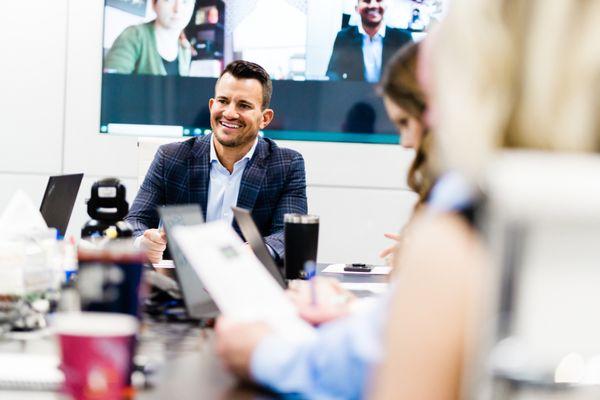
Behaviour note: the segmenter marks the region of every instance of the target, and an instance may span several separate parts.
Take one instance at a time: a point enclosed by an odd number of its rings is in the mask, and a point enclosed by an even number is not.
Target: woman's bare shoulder
[[[479,234],[463,217],[448,213],[436,215],[425,214],[417,216],[413,222],[407,245],[403,248],[402,261],[402,270],[407,275],[426,275],[431,282],[439,281],[447,284],[453,281],[479,279],[482,272],[482,266],[486,261],[485,251]]]

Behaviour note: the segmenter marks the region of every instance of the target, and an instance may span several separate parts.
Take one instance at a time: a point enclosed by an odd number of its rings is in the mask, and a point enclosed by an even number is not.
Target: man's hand
[[[383,235],[387,238],[395,241],[393,244],[380,252],[379,257],[385,260],[386,265],[390,266],[394,266],[395,261],[394,259],[397,249],[402,238],[402,234],[386,233]]]
[[[314,325],[318,325],[347,315],[350,311],[351,304],[356,298],[351,292],[343,288],[337,279],[320,277],[314,278],[314,282],[302,281],[297,280],[290,282],[289,289],[285,292],[296,306],[301,317],[306,321]],[[314,284],[314,293],[311,287]]]
[[[225,317],[220,317],[215,325],[216,339],[216,351],[228,369],[239,377],[247,380],[251,379],[250,369],[251,359],[253,352],[263,338],[273,331],[265,322],[235,322],[230,320]]]
[[[165,251],[167,243],[166,235],[163,230],[155,229],[147,229],[144,233],[140,242],[140,246],[145,252],[148,258],[151,263],[157,263],[161,261],[163,256],[163,252]]]

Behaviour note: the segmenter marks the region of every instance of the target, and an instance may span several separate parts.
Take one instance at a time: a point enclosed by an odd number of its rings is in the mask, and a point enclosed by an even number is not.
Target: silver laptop
[[[237,207],[232,207],[235,218],[246,241],[257,257],[281,287],[285,289],[287,286],[287,281],[273,259],[266,245],[260,232],[253,219],[249,210],[244,209]]]
[[[188,317],[192,319],[200,319],[211,318],[217,316],[219,312],[217,306],[212,300],[194,269],[188,261],[172,236],[172,231],[175,226],[185,226],[198,225],[204,223],[201,209],[198,204],[189,204],[187,205],[180,205],[160,207],[158,211],[166,234],[171,256],[175,267],[175,272],[182,295]]]

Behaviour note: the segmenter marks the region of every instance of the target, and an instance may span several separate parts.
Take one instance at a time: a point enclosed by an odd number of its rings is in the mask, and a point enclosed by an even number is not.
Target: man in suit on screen
[[[272,90],[272,83],[266,71],[258,65],[247,61],[234,61],[226,67],[215,85],[215,96],[209,100],[212,134],[162,146],[158,150],[126,219],[133,226],[137,244],[145,249],[151,263],[160,261],[166,246],[166,236],[158,229],[159,219],[156,209],[162,205],[193,203],[200,204],[206,221],[225,220],[232,223],[239,235],[239,229],[233,221],[232,206],[249,209],[273,256],[280,260],[284,253],[283,218],[284,213],[307,213],[307,207],[304,160],[298,152],[278,147],[273,141],[259,136],[259,130],[266,128],[273,119],[274,111],[269,106]]]
[[[386,8],[385,0],[357,0],[356,10],[361,20],[359,26],[350,26],[343,29],[337,34],[326,74],[330,80],[355,80],[376,83],[380,80],[382,67],[396,50],[412,40],[411,34],[404,30],[386,26],[383,20]]]

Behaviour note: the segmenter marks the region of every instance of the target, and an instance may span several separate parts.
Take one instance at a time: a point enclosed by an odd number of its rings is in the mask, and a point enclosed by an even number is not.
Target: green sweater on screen
[[[138,25],[128,27],[119,35],[106,55],[104,63],[104,71],[113,73],[132,74],[167,75],[164,67],[162,59],[157,50],[156,41],[154,31],[154,20],[150,22]],[[179,75],[184,76],[188,76],[191,60],[191,48],[180,43],[178,55]]]

